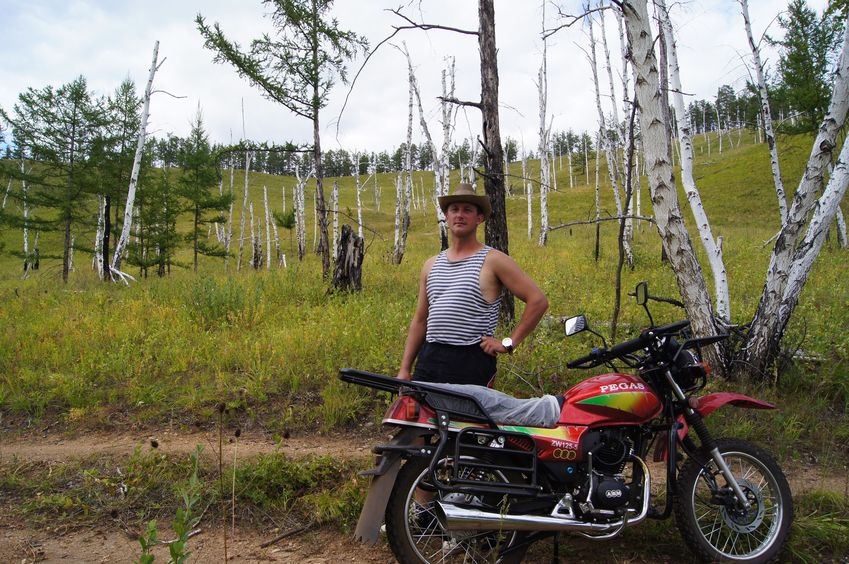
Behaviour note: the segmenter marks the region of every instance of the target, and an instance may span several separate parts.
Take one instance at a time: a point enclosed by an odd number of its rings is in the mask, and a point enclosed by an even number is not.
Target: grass
[[[336,372],[344,365],[391,375],[397,371],[416,297],[418,273],[424,260],[439,250],[433,208],[414,209],[406,256],[400,265],[391,265],[394,183],[392,175],[378,175],[383,194],[379,211],[372,201],[371,183],[363,196],[367,251],[363,267],[363,292],[348,295],[329,293],[314,253],[297,262],[285,230],[279,234],[289,269],[235,272],[235,259],[225,274],[222,259],[202,258],[198,276],[180,267],[168,279],[149,278],[129,287],[99,282],[89,267],[90,257],[78,253],[69,285],[61,285],[60,259],[42,258],[42,268],[27,280],[20,280],[18,259],[0,254],[0,420],[6,428],[26,429],[56,422],[64,428],[89,429],[169,424],[188,427],[214,420],[216,405],[223,401],[236,418],[279,434],[288,429],[331,431],[380,421],[388,396],[338,382]],[[721,410],[710,417],[717,436],[742,436],[768,445],[782,462],[815,462],[833,472],[849,462],[849,329],[846,254],[832,237],[823,249],[789,327],[785,343],[803,351],[808,359],[786,365],[776,389],[713,380],[708,391],[730,389],[775,402],[779,411]],[[553,232],[545,249],[526,237],[526,199],[512,195],[507,202],[511,254],[542,288],[552,304],[548,316],[512,357],[500,359],[498,387],[521,396],[561,391],[589,375],[565,368],[566,360],[582,355],[596,343],[586,334],[565,340],[557,318],[585,312],[595,328],[607,333],[613,304],[617,226],[611,222],[602,225],[602,258],[593,261],[594,227],[575,226]],[[109,518],[112,510],[135,524],[172,514],[177,504],[173,485],[189,475],[188,461],[139,452],[117,477],[110,459],[85,460],[54,466],[52,476],[34,464],[2,468],[0,489],[26,501],[22,511],[36,519],[66,518],[79,522]],[[715,235],[721,235],[730,282],[732,319],[740,324],[750,320],[762,288],[770,250],[764,243],[779,229],[767,147],[748,144],[708,157],[698,138],[696,175]],[[309,518],[350,527],[364,491],[349,463],[334,460],[296,461],[274,456],[248,461],[238,469],[242,505],[274,512],[300,511]],[[846,502],[798,499],[801,508],[791,551],[799,559],[845,552]],[[628,289],[647,279],[654,294],[676,296],[674,275],[660,260],[660,245],[655,229],[645,221],[634,233],[635,269],[624,271],[623,287]],[[572,189],[565,170],[558,173],[559,190],[549,196],[551,225],[594,216],[594,189],[580,172]],[[781,137],[784,182],[791,195],[810,149],[810,136]],[[264,183],[278,212],[284,185],[290,199],[293,179],[251,173],[251,198],[259,206]],[[669,524],[655,524],[630,534],[657,541],[661,555],[681,548],[677,540],[669,549]],[[357,217],[352,178],[340,178],[340,224]],[[621,320],[627,337],[647,322],[642,311],[625,298]],[[652,309],[659,324],[683,317],[675,307],[659,305]],[[0,242],[9,250],[20,247],[20,231],[0,231]],[[42,234],[42,257],[59,248],[57,234]],[[602,168],[603,207],[615,210]],[[199,468],[201,483],[211,482],[211,467]],[[115,496],[121,481],[131,487],[124,499]],[[643,178],[643,214],[649,214],[650,204]],[[312,244],[312,215],[308,209],[308,247]],[[520,175],[520,163],[513,163],[510,174]]]

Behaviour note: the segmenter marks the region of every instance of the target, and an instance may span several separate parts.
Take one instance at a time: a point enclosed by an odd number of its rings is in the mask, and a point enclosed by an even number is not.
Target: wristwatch
[[[513,342],[511,338],[509,337],[505,337],[501,342],[502,346],[507,350],[508,354],[512,354],[514,350]]]

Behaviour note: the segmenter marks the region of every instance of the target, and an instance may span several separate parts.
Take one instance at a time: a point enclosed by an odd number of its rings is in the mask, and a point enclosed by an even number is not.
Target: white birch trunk
[[[805,172],[794,195],[787,219],[776,239],[767,272],[765,284],[746,344],[745,361],[761,369],[777,345],[781,335],[778,310],[785,296],[794,257],[802,231],[807,223],[819,189],[823,185],[826,171],[830,164],[838,133],[845,121],[849,107],[849,26],[846,27],[842,49],[836,69],[830,106],[813,144]]]
[[[159,42],[155,41],[151,67],[143,98],[142,111],[140,118],[140,129],[131,174],[124,214],[124,221],[121,234],[116,244],[110,269],[113,279],[116,275],[126,282],[127,276],[120,271],[121,261],[125,248],[128,242],[132,225],[134,202],[145,141],[154,76],[159,67],[157,63]]]
[[[744,21],[747,36],[752,55],[757,80],[757,84],[761,107],[760,115],[762,119],[766,137],[770,152],[772,172],[778,203],[780,217],[782,226],[786,223],[788,210],[786,194],[781,176],[777,146],[771,118],[771,113],[767,89],[763,74],[763,66],[761,62],[759,51],[755,44],[751,29],[747,0],[739,0]]]
[[[540,217],[539,246],[546,246],[548,233],[548,218],[547,197],[550,186],[550,172],[548,147],[550,130],[546,127],[547,109],[547,39],[545,33],[545,4],[543,4],[542,17],[543,48],[541,65],[538,72],[539,140],[538,146],[540,162]]]
[[[402,201],[403,196],[402,179],[401,173],[396,178],[395,184],[396,190],[394,224],[393,260],[395,264],[399,264],[399,252],[401,237],[401,221],[403,204]]]
[[[528,177],[527,166],[527,153],[525,152],[524,145],[522,145],[522,158],[521,162],[522,170],[522,181],[527,202],[527,236],[530,241],[533,237],[533,221],[532,217],[533,197],[533,185]]]
[[[246,215],[248,204],[249,173],[250,163],[252,157],[252,153],[246,150],[245,155],[244,182],[244,187],[243,202],[241,214],[239,241],[239,252],[237,262],[237,271],[240,271],[242,262],[244,242],[244,236]]]
[[[694,219],[713,274],[716,311],[716,316],[726,324],[730,322],[730,304],[727,274],[719,242],[714,239],[708,217],[703,206],[693,173],[693,153],[689,117],[685,108],[677,54],[677,46],[668,12],[664,0],[654,0],[666,46],[673,111],[674,111],[681,156],[681,177]]]
[[[570,189],[575,187],[574,186],[573,171],[572,166],[573,168],[572,159],[572,151],[570,147],[567,157],[567,161],[569,172],[569,179]]]
[[[331,207],[333,215],[333,230],[332,249],[334,260],[337,255],[339,242],[339,217],[338,208],[339,192],[338,181],[334,180],[331,196]]]
[[[104,234],[105,216],[105,198],[103,194],[98,194],[98,217],[94,247],[94,266],[99,278],[103,280],[103,269],[104,263],[102,249],[103,238]],[[24,207],[24,223],[26,226],[26,207]],[[25,248],[25,257],[27,256]]]
[[[814,261],[820,253],[831,223],[835,220],[840,205],[849,184],[849,143],[844,142],[839,159],[829,180],[822,194],[813,207],[813,214],[806,233],[796,252],[778,311],[776,323],[781,333],[784,330],[797,303]]]
[[[585,175],[586,184],[589,185],[589,172],[588,157],[589,151],[586,143],[586,139],[582,134],[582,141],[584,157],[584,161]]]
[[[612,186],[617,213],[620,218],[623,214],[623,210],[618,179],[616,159],[615,155],[616,151],[607,133],[604,113],[601,103],[600,86],[598,80],[596,49],[592,19],[591,15],[588,19],[588,26],[591,48],[591,63],[595,93],[596,103],[602,142],[607,161],[609,178]],[[629,264],[633,264],[633,256],[628,239],[624,238],[623,243],[626,259]],[[614,105],[614,116],[618,116],[615,104]],[[613,85],[611,76],[611,87]]]
[[[420,94],[417,81],[413,73],[413,88],[416,99],[419,118],[420,127],[431,150],[432,156],[432,167],[434,174],[434,194],[432,199],[440,232],[440,241],[447,241],[447,230],[445,217],[437,201],[437,196],[442,195],[443,177],[445,170],[442,165],[442,155],[437,149],[430,133],[422,106]],[[445,134],[445,125],[443,122],[443,130],[444,136],[450,138],[450,134]],[[408,55],[408,65],[412,70],[412,64]],[[443,103],[443,117],[444,115],[445,107]],[[443,87],[445,85],[443,72]]]
[[[75,236],[71,236],[69,252],[69,272],[75,272],[74,261],[74,254],[75,240]]]
[[[671,181],[674,177],[669,158],[669,141],[663,117],[663,100],[659,92],[660,84],[656,60],[653,50],[653,38],[645,0],[626,0],[622,6],[630,48],[630,54],[635,74],[635,85],[637,101],[641,110],[641,126],[650,188],[658,231],[676,277],[677,283],[695,334],[699,336],[712,335],[716,333],[710,300],[700,266],[684,223],[678,202],[676,188]]]
[[[229,195],[231,196],[231,200],[228,213],[227,227],[227,231],[225,239],[225,256],[224,263],[226,273],[229,269],[229,265],[230,251],[232,239],[232,222],[234,202],[233,203],[234,185],[234,157],[232,152],[229,156],[230,164]]]
[[[3,200],[2,202],[2,206],[0,206],[0,209],[5,209],[7,203],[7,199],[11,189],[12,183],[12,179],[10,178],[5,191]]]
[[[29,211],[28,202],[28,189],[26,181],[22,180],[21,182],[23,214],[23,251],[25,264],[24,265],[24,277],[26,277],[33,266],[29,251],[28,228],[28,215]],[[27,173],[32,170],[26,171],[23,159],[20,164],[21,172],[26,175]],[[102,264],[101,266],[101,275],[102,273]]]
[[[363,226],[362,213],[361,188],[359,168],[360,157],[360,153],[354,153],[353,157],[355,162],[355,167],[353,173],[355,180],[355,187],[357,207],[358,238],[363,239]]]
[[[265,214],[266,236],[266,244],[267,254],[266,267],[269,271],[272,265],[271,244],[271,212],[268,203],[267,187],[263,184],[263,190]]]
[[[839,246],[843,249],[849,248],[849,240],[847,240],[847,228],[845,220],[843,215],[842,210],[838,204],[836,212],[836,227],[838,242]]]

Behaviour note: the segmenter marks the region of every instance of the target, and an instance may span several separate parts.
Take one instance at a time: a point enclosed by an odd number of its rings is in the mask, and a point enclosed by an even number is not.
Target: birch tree
[[[730,302],[727,275],[722,254],[721,237],[714,239],[709,221],[704,209],[701,198],[693,173],[693,158],[692,140],[688,114],[685,109],[677,53],[677,47],[670,19],[664,0],[654,0],[666,49],[669,68],[670,87],[681,155],[681,178],[710,267],[713,274],[716,303],[716,315],[725,323],[730,323]]]
[[[763,72],[759,49],[754,41],[752,33],[748,7],[748,0],[739,0],[745,28],[750,49],[752,53],[752,63],[754,68],[760,105],[760,111],[759,116],[762,121],[766,139],[770,152],[772,173],[778,204],[781,225],[784,225],[787,219],[787,200],[781,174],[778,152],[775,135],[773,128],[769,98]]]
[[[621,4],[630,50],[630,57],[635,74],[636,99],[641,111],[641,126],[649,184],[657,228],[663,245],[675,275],[679,291],[687,307],[687,311],[695,335],[712,335],[716,333],[711,302],[707,292],[703,275],[684,222],[678,201],[672,168],[669,158],[669,139],[663,115],[663,100],[661,96],[657,62],[653,49],[653,37],[650,26],[650,21],[645,0],[627,0]],[[716,361],[715,353],[707,356]],[[713,364],[720,366],[720,361]]]
[[[124,214],[124,221],[120,237],[116,243],[111,265],[112,276],[123,279],[127,276],[120,271],[121,258],[127,245],[132,224],[132,216],[142,157],[146,136],[150,103],[150,99],[153,93],[153,82],[156,72],[164,61],[158,63],[158,52],[159,44],[157,40],[154,45],[152,61],[148,79],[142,102],[142,111],[140,119],[140,125],[135,155],[133,162]],[[104,254],[108,253],[108,243],[104,243]]]
[[[845,123],[849,104],[849,26],[846,26],[842,50],[835,70],[831,101],[814,142],[805,171],[793,197],[786,222],[776,238],[767,271],[766,280],[742,355],[742,362],[756,374],[763,374],[775,358],[790,316],[798,300],[798,294],[806,281],[808,272],[821,247],[821,230],[826,230],[836,214],[834,198],[843,193],[840,183],[845,181],[845,160],[842,152],[834,173],[820,200],[816,198],[821,188],[837,142],[838,133]],[[821,215],[816,223],[811,218],[812,210]],[[806,236],[802,233],[810,220]]]
[[[542,61],[538,74],[539,128],[539,141],[538,145],[540,169],[540,230],[538,242],[540,246],[546,246],[548,235],[548,216],[547,197],[550,186],[549,142],[550,128],[546,123],[547,119],[547,38],[545,30],[545,6],[543,3],[542,16],[542,32],[543,42]]]
[[[268,0],[275,36],[266,35],[252,41],[249,52],[242,51],[237,43],[227,39],[217,23],[209,28],[201,15],[197,16],[196,23],[207,47],[215,52],[215,62],[227,62],[235,68],[238,74],[260,88],[265,96],[281,104],[295,114],[311,121],[313,126],[313,156],[316,180],[316,206],[319,234],[318,251],[321,256],[323,278],[327,279],[330,274],[330,254],[327,225],[328,221],[323,188],[323,163],[320,138],[320,110],[326,106],[335,78],[347,83],[344,62],[353,58],[357,50],[366,46],[366,41],[352,32],[340,29],[336,20],[327,16],[333,0]]]

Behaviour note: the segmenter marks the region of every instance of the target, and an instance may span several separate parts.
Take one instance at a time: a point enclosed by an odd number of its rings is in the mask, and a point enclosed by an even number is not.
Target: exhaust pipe
[[[446,502],[437,502],[434,507],[437,518],[443,529],[450,531],[467,530],[532,531],[551,531],[601,534],[615,532],[627,525],[634,525],[645,519],[649,510],[651,480],[648,468],[642,460],[637,458],[643,468],[644,475],[643,488],[643,501],[640,513],[631,518],[625,518],[609,523],[594,523],[582,521],[569,517],[564,517],[533,515],[512,515],[460,507]]]

